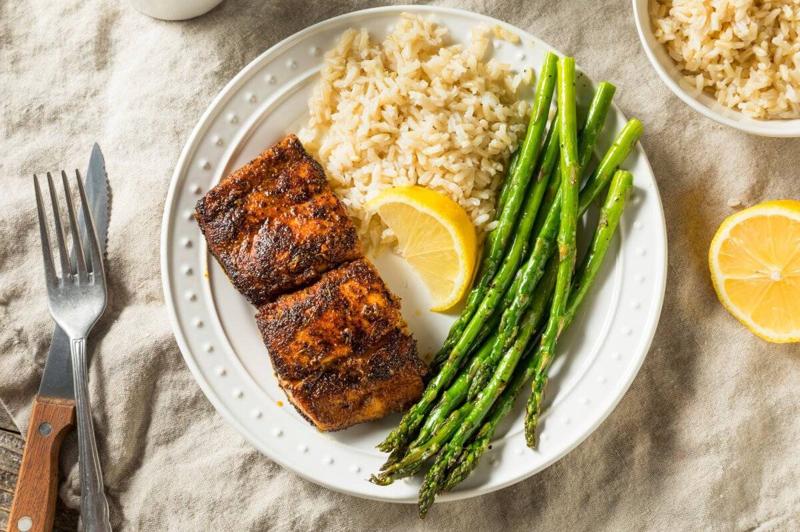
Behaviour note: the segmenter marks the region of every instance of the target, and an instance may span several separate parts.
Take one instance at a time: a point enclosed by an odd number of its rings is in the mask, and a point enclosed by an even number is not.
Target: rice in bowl
[[[335,47],[326,54],[320,80],[309,103],[310,121],[297,135],[325,168],[332,183],[369,246],[389,242],[393,236],[365,207],[365,203],[387,187],[421,185],[443,193],[464,207],[480,234],[493,229],[495,194],[502,179],[505,164],[524,134],[528,104],[516,95],[523,76],[514,74],[509,66],[492,59],[487,60],[491,31],[487,28],[474,28],[469,46],[447,45],[447,29],[419,16],[403,15],[392,31],[382,43],[373,42],[366,30],[350,29],[343,34]]]
[[[655,38],[662,43],[685,77],[685,81],[693,88],[713,94],[719,103],[753,118],[766,119],[800,119],[800,3],[794,0],[651,0],[650,15]]]

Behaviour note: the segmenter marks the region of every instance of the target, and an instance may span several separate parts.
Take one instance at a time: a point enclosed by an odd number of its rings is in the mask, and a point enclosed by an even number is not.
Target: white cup
[[[206,13],[221,3],[223,0],[129,0],[135,9],[144,14],[157,19],[173,21],[190,19]]]

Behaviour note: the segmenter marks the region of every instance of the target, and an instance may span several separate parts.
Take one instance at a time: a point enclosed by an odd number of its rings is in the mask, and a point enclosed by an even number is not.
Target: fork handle
[[[8,530],[13,532],[28,530],[36,532],[52,530],[56,505],[59,465],[59,457],[62,440],[74,423],[75,405],[74,400],[37,396],[34,401],[22,460],[12,506],[8,521]]]
[[[84,532],[110,532],[109,509],[104,490],[101,467],[94,432],[88,388],[88,376],[86,356],[86,338],[81,338],[71,339],[71,352],[73,367],[73,378],[76,398],[77,424],[81,488],[81,520]]]

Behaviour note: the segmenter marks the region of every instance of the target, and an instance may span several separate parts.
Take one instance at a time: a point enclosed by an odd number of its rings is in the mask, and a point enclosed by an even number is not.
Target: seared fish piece
[[[323,273],[342,263],[361,257],[361,252],[355,228],[327,182],[322,168],[304,149],[295,135],[289,135],[254,160],[225,178],[197,203],[195,215],[211,251],[237,289],[255,305],[267,302],[284,293],[313,282]]]
[[[322,431],[340,430],[356,424],[380,418],[391,412],[400,410],[420,397],[426,366],[417,356],[416,343],[407,330],[397,298],[390,292],[371,263],[364,258],[341,266],[324,274],[316,283],[260,307],[256,318],[279,382],[298,411]]]

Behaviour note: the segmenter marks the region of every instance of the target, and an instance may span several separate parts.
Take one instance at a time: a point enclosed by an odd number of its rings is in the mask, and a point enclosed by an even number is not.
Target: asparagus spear
[[[571,292],[564,323],[564,328],[568,327],[595,280],[605,257],[611,240],[618,226],[628,193],[632,185],[632,176],[628,171],[618,170],[613,177],[590,248],[575,276],[575,284]],[[445,490],[451,489],[465,479],[475,467],[478,460],[488,448],[500,421],[508,414],[519,392],[527,381],[533,376],[538,366],[537,350],[534,346],[525,356],[513,378],[493,408],[484,424],[474,438],[462,452],[456,465],[448,474],[445,484]],[[553,268],[549,266],[541,285],[547,287],[549,275],[554,282]],[[537,292],[537,298],[548,289]]]
[[[611,237],[618,224],[625,201],[625,196],[632,183],[632,174],[623,170],[616,172],[610,188],[607,200],[603,207],[595,238],[585,263],[580,283],[575,290],[577,294],[586,291],[599,270],[601,260],[592,259],[596,256],[603,256],[607,250]],[[549,367],[555,355],[555,348],[558,337],[573,318],[580,301],[576,301],[576,295],[554,323],[548,323],[548,328],[545,334],[551,333],[546,342],[543,338],[537,358],[532,387],[532,392],[527,404],[525,425],[526,439],[532,449],[536,444],[536,430]],[[553,313],[549,319],[553,322]]]
[[[433,359],[432,366],[436,367],[445,361],[470,321],[486,292],[501,263],[527,188],[537,161],[543,133],[546,126],[554,85],[556,55],[548,54],[537,84],[536,92],[528,129],[524,141],[515,154],[509,166],[509,178],[501,191],[498,203],[498,226],[488,234],[485,242],[482,262],[478,275],[478,281],[469,293],[464,309],[452,326],[442,346]]]
[[[579,148],[578,147],[581,176],[589,163],[599,134],[602,129],[616,88],[608,82],[601,82],[593,98],[588,112],[585,126],[581,129]],[[486,383],[502,352],[501,348],[494,351],[486,362],[480,365],[471,379],[470,387],[467,398],[471,400]],[[510,308],[517,297],[517,293],[523,277],[517,274],[510,288],[505,294],[502,308]],[[551,179],[543,204],[548,212],[552,207],[560,187],[560,179]],[[548,149],[542,169],[544,173],[546,164],[548,173],[555,170],[555,163],[559,156],[559,149],[557,145],[551,153]],[[558,129],[557,121],[551,129]],[[547,160],[548,154],[553,159]]]
[[[510,179],[504,179],[504,180],[499,193],[496,208],[496,212],[501,213],[507,200],[510,189]],[[519,160],[519,149],[517,149],[510,157],[506,173],[507,176],[512,176],[514,173]],[[489,236],[487,236],[487,248],[488,247]]]
[[[560,163],[562,207],[561,226],[559,233],[560,253],[553,304],[551,308],[550,322],[554,314],[559,316],[563,315],[574,265],[578,206],[579,170],[575,94],[575,63],[573,58],[566,57],[559,60],[557,66],[557,89],[560,142]],[[519,322],[519,333],[513,335],[513,341],[500,360],[489,383],[477,396],[471,409],[452,437],[439,453],[433,465],[426,475],[419,493],[419,512],[421,517],[425,516],[436,495],[443,488],[447,470],[453,467],[465,443],[474,433],[512,376],[515,368],[538,324],[538,317],[532,312],[526,312],[526,306],[518,308],[526,313],[523,320],[517,320],[514,312],[519,310],[513,306],[505,311],[501,323],[501,334],[507,334],[502,324],[507,319],[514,324],[515,331]],[[494,343],[495,348],[502,339],[498,338]]]
[[[471,292],[467,302],[467,307],[451,329],[442,351],[446,349],[449,354],[434,379],[430,381],[420,400],[405,414],[400,423],[378,447],[381,451],[387,452],[404,447],[422,422],[439,394],[452,380],[475,339],[480,333],[485,321],[490,315],[482,317],[476,323],[474,319],[462,319],[469,311],[470,304],[479,306],[483,304],[483,295],[487,290],[501,260],[507,239],[511,234],[533,167],[538,157],[540,146],[546,123],[554,86],[554,81],[551,70],[555,60],[554,54],[548,54],[542,74],[539,79],[530,123],[526,137],[520,150],[520,157],[515,169],[510,190],[497,229],[496,236],[492,238],[485,269],[478,285]],[[450,341],[451,337],[459,337],[453,345]],[[464,335],[457,330],[463,326]],[[529,215],[535,220],[536,212]],[[452,345],[452,350],[447,346]]]
[[[579,136],[578,158],[582,171],[586,169],[594,153],[597,139],[605,124],[606,118],[614,95],[616,91],[616,86],[606,81],[599,83],[592,101],[589,108],[585,125],[580,131]]]
[[[561,130],[560,170],[561,178],[561,206],[559,230],[557,239],[559,263],[556,282],[548,325],[543,334],[541,343],[546,353],[554,347],[556,337],[563,327],[563,319],[570,290],[577,254],[577,224],[579,211],[580,169],[575,121],[574,75],[575,69],[574,58],[562,58],[558,65],[558,99]]]

